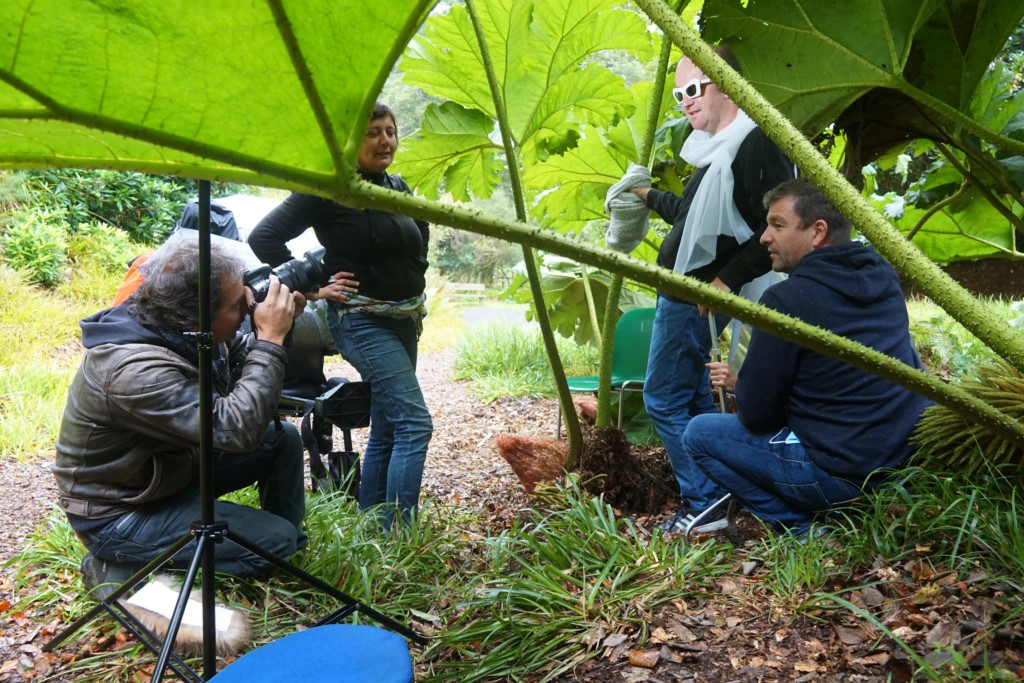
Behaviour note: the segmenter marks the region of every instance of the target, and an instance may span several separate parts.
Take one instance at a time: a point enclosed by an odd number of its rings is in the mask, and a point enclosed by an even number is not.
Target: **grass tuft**
[[[456,379],[466,379],[472,381],[472,390],[481,400],[492,401],[499,397],[551,396],[555,394],[554,382],[539,329],[536,325],[506,323],[489,323],[474,329],[473,333],[464,336],[458,345],[453,374]],[[567,339],[556,337],[556,342],[567,376],[596,374],[598,359],[596,350],[590,346],[580,346]]]

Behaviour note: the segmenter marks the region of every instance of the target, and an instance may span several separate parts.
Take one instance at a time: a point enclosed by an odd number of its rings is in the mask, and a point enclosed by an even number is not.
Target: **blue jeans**
[[[753,434],[744,427],[735,414],[712,414],[696,417],[690,422],[683,439],[683,445],[699,467],[722,488],[736,496],[746,509],[760,519],[770,523],[779,531],[788,530],[798,535],[807,529],[816,515],[864,495],[856,483],[834,477],[813,462],[802,444],[787,437],[791,434],[788,428],[772,434]]]
[[[294,426],[284,423],[282,431],[271,425],[267,428],[260,446],[254,451],[239,453],[218,452],[214,454],[215,490],[217,497],[257,483],[262,509],[221,501],[215,501],[214,521],[227,523],[230,531],[277,557],[287,558],[306,545],[307,537],[299,528],[305,511],[304,454],[300,436]],[[82,539],[88,550],[97,557],[120,563],[144,564],[155,558],[188,532],[193,523],[200,521],[200,492],[197,484],[168,499],[145,506],[116,518],[96,533]],[[239,576],[252,576],[265,573],[273,567],[270,563],[230,542],[215,543],[215,570]],[[174,556],[169,566],[184,568],[194,555],[196,543],[194,539]]]
[[[696,305],[672,301],[658,296],[647,371],[643,394],[646,409],[665,448],[682,496],[696,511],[706,509],[722,495],[718,489],[693,462],[682,443],[683,435],[693,416],[717,412],[712,397],[708,370],[704,365],[709,361],[710,333],[708,319],[700,316]],[[728,318],[716,314],[715,319],[720,331],[728,322]]]
[[[411,317],[398,319],[359,313],[348,313],[333,317],[332,329],[336,343],[344,358],[354,366],[364,380],[371,383],[371,421],[369,438],[362,458],[359,505],[363,510],[387,504],[382,513],[384,528],[391,528],[396,508],[405,519],[417,512],[423,471],[433,426],[416,374],[417,348],[417,325]]]

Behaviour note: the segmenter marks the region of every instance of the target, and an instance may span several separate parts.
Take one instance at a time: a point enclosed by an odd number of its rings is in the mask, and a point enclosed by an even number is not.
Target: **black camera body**
[[[264,264],[245,271],[243,275],[244,285],[253,291],[255,303],[265,301],[270,283],[270,276],[274,275],[293,292],[306,293],[327,284],[329,277],[325,272],[322,260],[325,254],[325,248],[321,246],[308,251],[301,257],[290,260],[274,268]]]

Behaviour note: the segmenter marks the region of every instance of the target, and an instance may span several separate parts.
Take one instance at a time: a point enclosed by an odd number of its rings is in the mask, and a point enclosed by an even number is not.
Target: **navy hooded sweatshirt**
[[[739,420],[754,433],[773,433],[788,426],[806,447],[812,461],[829,473],[861,485],[875,469],[897,467],[912,453],[908,440],[928,400],[908,390],[865,371],[760,330],[755,330],[737,380],[736,395]],[[917,369],[922,365],[911,340],[906,306],[895,271],[871,248],[855,241],[816,249],[802,258],[786,280],[765,291],[761,304],[863,344]]]

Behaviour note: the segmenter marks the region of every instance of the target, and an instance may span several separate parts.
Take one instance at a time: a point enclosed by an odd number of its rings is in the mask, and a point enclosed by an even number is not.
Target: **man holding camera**
[[[82,563],[83,582],[100,600],[185,534],[199,517],[199,420],[198,317],[199,255],[197,241],[184,239],[157,252],[145,266],[143,285],[125,303],[82,320],[85,355],[71,386],[59,434],[54,472],[60,493],[59,503],[88,552]],[[213,431],[215,480],[213,490],[219,496],[257,483],[262,510],[218,500],[214,515],[234,532],[276,556],[287,557],[303,547],[308,539],[299,528],[305,511],[303,450],[294,426],[272,422],[279,400],[286,362],[284,341],[306,301],[271,276],[265,299],[253,307],[254,293],[243,285],[243,261],[214,244],[211,257],[214,359]],[[242,576],[260,574],[271,567],[263,560],[231,543],[216,545],[216,570]],[[251,313],[254,335],[238,335],[242,321]],[[191,559],[194,541],[177,554],[172,562]]]
[[[737,415],[704,414],[693,418],[682,437],[685,450],[722,493],[731,491],[748,511],[779,530],[802,536],[817,514],[859,497],[882,480],[886,471],[900,466],[912,452],[908,440],[928,400],[898,385],[843,362],[755,328],[738,378],[725,363],[709,363],[712,385],[736,392]],[[768,289],[760,301],[763,305],[862,344],[919,370],[922,366],[910,336],[907,310],[896,272],[871,248],[851,239],[851,224],[806,178],[784,182],[764,196],[768,224],[760,240],[767,247],[774,270],[790,274],[788,279]]]

